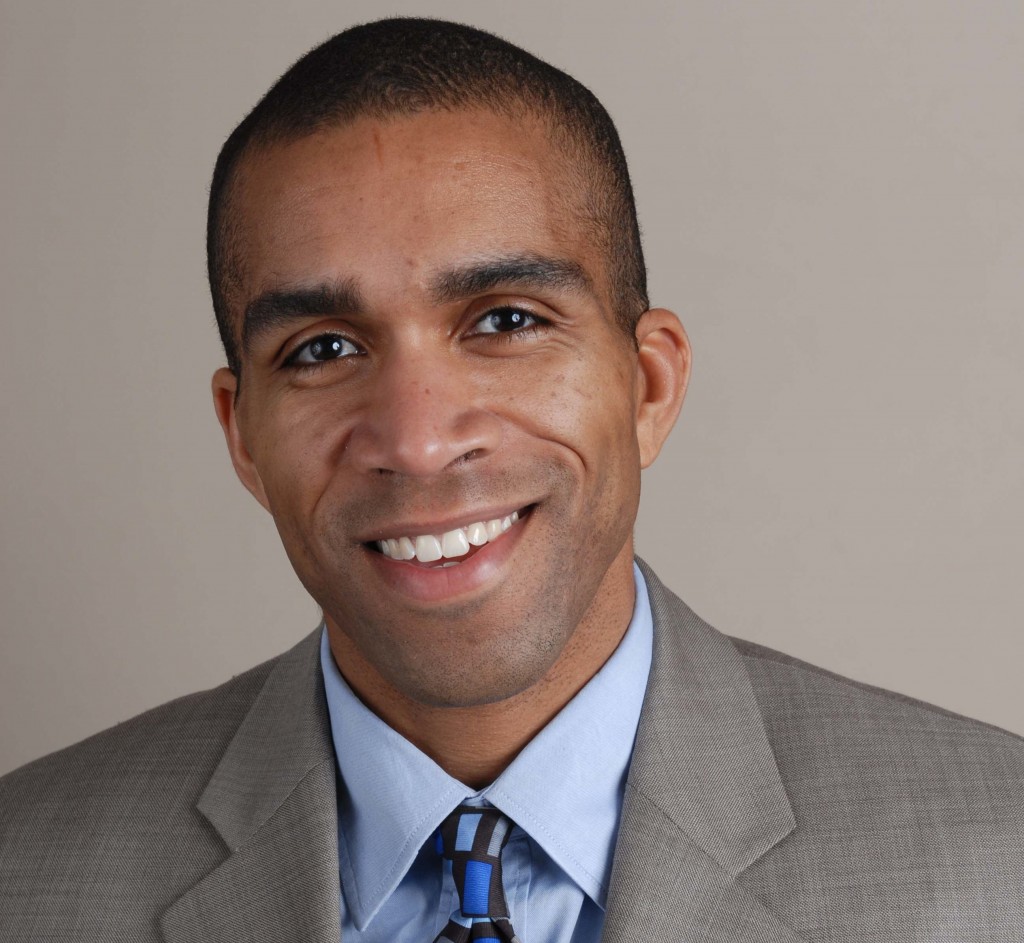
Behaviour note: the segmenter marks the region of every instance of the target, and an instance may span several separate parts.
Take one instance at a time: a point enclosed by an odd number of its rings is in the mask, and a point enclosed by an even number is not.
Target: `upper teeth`
[[[409,537],[390,538],[378,541],[377,546],[385,556],[398,560],[409,560],[416,559],[421,562],[433,562],[440,559],[458,557],[468,553],[471,546],[483,546],[508,530],[520,518],[519,513],[515,511],[507,517],[478,522],[437,535],[424,535]]]

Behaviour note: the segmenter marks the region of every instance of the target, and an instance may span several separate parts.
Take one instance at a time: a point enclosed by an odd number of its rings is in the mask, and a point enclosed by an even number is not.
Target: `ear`
[[[231,459],[238,478],[263,507],[269,511],[269,505],[263,485],[255,464],[243,439],[238,420],[238,402],[237,398],[238,378],[228,367],[221,367],[214,373],[211,384],[215,410],[224,434]]]
[[[688,337],[678,317],[672,312],[665,309],[650,309],[642,315],[636,327],[637,357],[637,409],[636,426],[642,468],[646,468],[654,462],[675,422],[683,402],[689,379],[692,355]]]

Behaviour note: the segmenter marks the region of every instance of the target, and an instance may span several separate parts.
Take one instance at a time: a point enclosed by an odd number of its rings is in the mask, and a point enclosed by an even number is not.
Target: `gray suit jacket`
[[[729,639],[700,620],[646,569],[656,628],[655,656],[629,777],[606,917],[605,943],[791,943],[821,941],[965,943],[1024,940],[1024,740],[1011,734],[897,695],[855,683],[762,647]],[[0,779],[0,941],[109,941],[338,943],[339,935],[335,767],[314,633],[289,652],[217,688],[174,701]]]

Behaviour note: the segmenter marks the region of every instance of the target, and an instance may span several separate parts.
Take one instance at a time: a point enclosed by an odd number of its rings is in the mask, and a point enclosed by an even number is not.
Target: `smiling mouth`
[[[498,540],[528,515],[534,505],[530,505],[504,517],[476,522],[438,534],[409,535],[369,542],[366,546],[390,559],[430,568],[437,568],[457,566],[472,556],[485,546]]]

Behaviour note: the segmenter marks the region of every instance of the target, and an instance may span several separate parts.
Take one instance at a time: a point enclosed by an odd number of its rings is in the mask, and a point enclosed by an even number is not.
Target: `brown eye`
[[[519,308],[511,307],[502,307],[490,310],[477,322],[476,333],[487,334],[508,333],[535,326],[539,323],[539,319],[529,312]]]
[[[325,334],[313,338],[298,348],[288,357],[286,365],[306,365],[325,362],[351,356],[360,352],[353,343],[343,336],[334,334]]]

